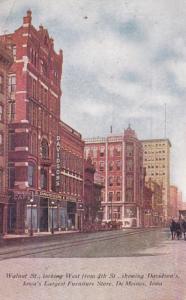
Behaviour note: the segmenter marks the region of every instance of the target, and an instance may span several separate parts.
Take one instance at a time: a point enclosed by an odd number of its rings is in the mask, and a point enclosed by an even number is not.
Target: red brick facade
[[[7,169],[8,155],[7,157],[8,150],[8,146],[7,115],[7,94],[8,78],[7,73],[10,67],[13,62],[13,58],[11,52],[7,49],[3,43],[0,43],[0,234],[7,234],[7,223],[8,201],[8,196],[7,198],[8,190],[8,174]]]
[[[61,81],[63,57],[62,50],[57,53],[55,52],[53,39],[49,35],[47,30],[41,25],[38,30],[32,25],[32,14],[29,10],[24,18],[22,26],[13,33],[1,37],[12,50],[14,55],[14,63],[9,73],[9,84],[8,88],[9,98],[9,166],[9,232],[23,233],[25,230],[29,230],[31,225],[35,231],[47,231],[51,229],[51,226],[57,229],[69,227],[77,227],[81,223],[78,219],[77,202],[83,200],[83,143],[80,134],[67,125],[60,121],[60,99],[62,94],[60,85]]]
[[[143,152],[141,143],[137,138],[135,132],[130,127],[126,130],[125,130],[123,135],[111,135],[106,138],[98,138],[86,140],[85,151],[85,157],[91,156],[96,170],[101,172],[104,179],[105,190],[102,193],[102,205],[104,213],[104,218],[102,219],[106,222],[111,221],[120,221],[126,227],[131,227],[142,226],[143,215]]]

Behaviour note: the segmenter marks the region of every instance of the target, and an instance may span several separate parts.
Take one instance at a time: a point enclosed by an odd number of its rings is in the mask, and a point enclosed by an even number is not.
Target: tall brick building
[[[8,78],[7,73],[10,67],[13,62],[13,57],[11,52],[7,49],[3,43],[0,43],[0,234],[7,234],[7,221],[8,203],[8,199],[7,195],[8,189],[8,175],[7,171],[8,153],[8,141],[7,136],[8,138],[7,115],[7,94]]]
[[[115,135],[113,134],[105,138],[94,138],[85,140],[85,155],[86,157],[90,156],[96,169],[101,172],[104,178],[104,182],[105,188],[102,195],[102,205],[104,213],[103,221],[121,221],[124,227],[137,227],[142,226],[143,220],[143,180],[144,176],[143,167],[143,151],[141,142],[138,139],[134,130],[129,127],[125,130],[123,135]]]
[[[14,56],[14,63],[9,73],[8,90],[8,104],[9,108],[8,112],[9,128],[9,163],[8,167],[9,173],[9,232],[22,233],[32,226],[34,230],[41,231],[47,231],[51,229],[51,226],[59,229],[67,226],[76,227],[82,222],[78,218],[78,202],[82,201],[83,185],[82,181],[83,173],[83,143],[80,134],[70,127],[60,121],[60,99],[62,94],[60,85],[62,73],[62,67],[63,57],[62,50],[56,53],[53,40],[49,35],[47,30],[41,25],[37,30],[32,24],[32,15],[31,11],[27,11],[27,15],[23,19],[23,24],[13,33],[1,37],[12,51]]]

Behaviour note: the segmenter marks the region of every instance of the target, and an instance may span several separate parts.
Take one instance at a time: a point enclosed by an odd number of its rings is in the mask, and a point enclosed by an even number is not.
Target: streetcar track
[[[32,251],[32,249],[28,248],[21,250],[24,251],[29,251],[28,253],[20,254],[20,250],[9,251],[4,253],[0,253],[0,259],[0,260],[4,260],[14,258],[19,258],[37,254],[46,253],[55,250],[63,249],[71,247],[78,246],[99,242],[105,241],[112,240],[123,237],[124,236],[130,236],[134,235],[138,233],[142,233],[156,230],[154,228],[152,229],[138,230],[130,232],[124,232],[121,234],[113,234],[104,238],[104,236],[103,235],[98,237],[92,238],[81,239],[74,241],[68,241],[64,244],[62,245],[59,243],[57,243],[53,245],[48,245],[37,247],[37,251]],[[7,255],[12,255],[10,254],[14,253],[14,255],[10,257],[1,257],[2,256]],[[44,248],[48,247],[47,248],[47,249]]]

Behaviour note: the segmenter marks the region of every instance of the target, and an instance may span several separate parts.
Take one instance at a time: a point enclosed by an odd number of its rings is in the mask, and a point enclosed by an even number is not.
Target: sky
[[[63,0],[0,0],[0,34],[12,32],[22,24],[22,18],[28,9],[32,9],[33,25],[38,28],[40,24],[47,28],[50,36],[54,38],[55,50],[62,49],[64,57],[62,81],[61,117],[63,121],[67,123],[82,134],[83,138],[90,137],[105,136],[109,133],[111,124],[114,133],[122,133],[129,123],[135,129],[139,139],[160,138],[168,137],[172,143],[171,152],[171,184],[176,184],[186,197],[186,69],[186,1],[178,0]],[[166,132],[165,129],[165,103],[166,105]]]

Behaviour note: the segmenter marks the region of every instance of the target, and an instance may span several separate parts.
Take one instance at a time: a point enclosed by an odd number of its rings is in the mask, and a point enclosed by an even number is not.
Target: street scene
[[[88,96],[83,99],[88,105],[87,112],[81,111],[81,121],[73,122],[76,112],[68,107],[65,101],[70,101],[70,108],[75,102],[74,84],[79,86],[79,92],[84,95],[83,86],[75,82],[69,87],[68,78],[75,80],[72,68],[82,68],[77,63],[76,57],[67,41],[68,37],[56,34],[63,24],[49,22],[51,16],[45,15],[42,4],[33,10],[15,2],[11,6],[1,5],[7,13],[7,19],[0,15],[3,30],[0,35],[0,240],[2,247],[2,254],[6,247],[11,248],[10,257],[17,241],[27,241],[19,248],[23,255],[37,257],[64,257],[119,256],[127,256],[131,250],[134,255],[138,255],[138,251],[159,245],[169,239],[169,226],[171,230],[172,245],[178,238],[182,246],[186,230],[186,214],[184,169],[184,157],[178,168],[176,163],[184,153],[184,146],[179,149],[170,119],[171,106],[166,101],[158,103],[156,108],[146,99],[136,106],[135,98],[130,100],[136,110],[151,110],[150,125],[142,122],[147,119],[141,115],[139,119],[133,117],[132,110],[126,113],[128,100],[119,90],[111,91],[108,99],[105,88],[102,92],[104,107],[103,118],[106,108],[110,104],[109,122],[99,124],[101,107],[96,111],[96,119],[91,119],[97,94],[90,104]],[[112,27],[113,35],[116,30],[122,46],[113,52],[112,62],[115,66],[120,77],[124,76],[122,84],[127,88],[129,82],[135,87],[138,81],[137,72],[131,71],[138,61],[127,63],[125,75],[120,74],[121,70],[116,64],[117,52],[139,42],[135,36],[145,20],[138,20],[139,24],[123,15],[122,31]],[[155,90],[159,88],[158,81],[159,71],[154,68],[154,74],[150,71],[146,80],[151,82],[151,87],[147,92],[156,99]],[[81,23],[86,21],[88,34],[84,32],[83,28],[77,29],[88,37],[92,30],[96,30],[97,23],[89,25],[89,18],[86,14],[81,17]],[[41,250],[31,253],[26,244],[37,242],[37,248],[43,240],[45,244],[45,250],[41,244]],[[86,93],[94,94],[85,71],[80,78],[86,82]],[[96,50],[107,62],[109,52],[104,53],[97,44]],[[41,24],[38,12],[42,7],[45,24]],[[166,59],[151,49],[154,59]],[[118,108],[123,104],[123,115],[117,118]],[[108,79],[104,68],[97,73],[98,78],[100,73]],[[102,27],[104,31],[110,23],[105,19]],[[19,13],[14,15],[14,6],[18,5]],[[125,59],[121,58],[120,62],[125,68]],[[82,59],[86,60],[86,48]],[[159,51],[164,51],[158,38],[160,45]],[[10,17],[16,20],[9,24]],[[108,42],[103,39],[103,48]],[[77,249],[73,247],[73,242],[78,245]],[[69,58],[73,56],[74,60],[70,63]],[[90,60],[95,58],[91,52]],[[95,68],[91,61],[89,67]],[[97,21],[101,18],[98,11]],[[139,35],[142,44],[144,39]],[[124,127],[121,120],[125,120]],[[114,14],[112,7],[110,13]],[[169,88],[165,93],[170,93]],[[60,247],[65,248],[61,252]],[[130,244],[126,247],[121,246]]]
[[[88,234],[80,234],[76,233],[62,234],[50,239],[43,236],[41,240],[37,239],[33,240],[31,244],[29,240],[27,242],[20,239],[9,245],[9,243],[1,248],[0,253],[0,260],[15,258],[38,258],[79,257],[89,257],[93,258],[100,257],[134,257],[170,255],[172,256],[177,249],[184,247],[184,240],[179,240],[172,241],[169,230],[165,229],[129,229],[127,230],[121,230],[109,232],[100,232]],[[182,256],[184,256],[184,249],[182,249]]]
[[[186,125],[185,121],[186,109],[185,101],[186,95],[186,2],[172,0],[150,1],[124,0],[93,0],[39,0],[1,0],[0,5],[0,261],[1,265],[0,280],[0,298],[7,300],[38,299],[38,294],[46,300],[61,299],[96,299],[148,300],[185,300],[186,240]]]

